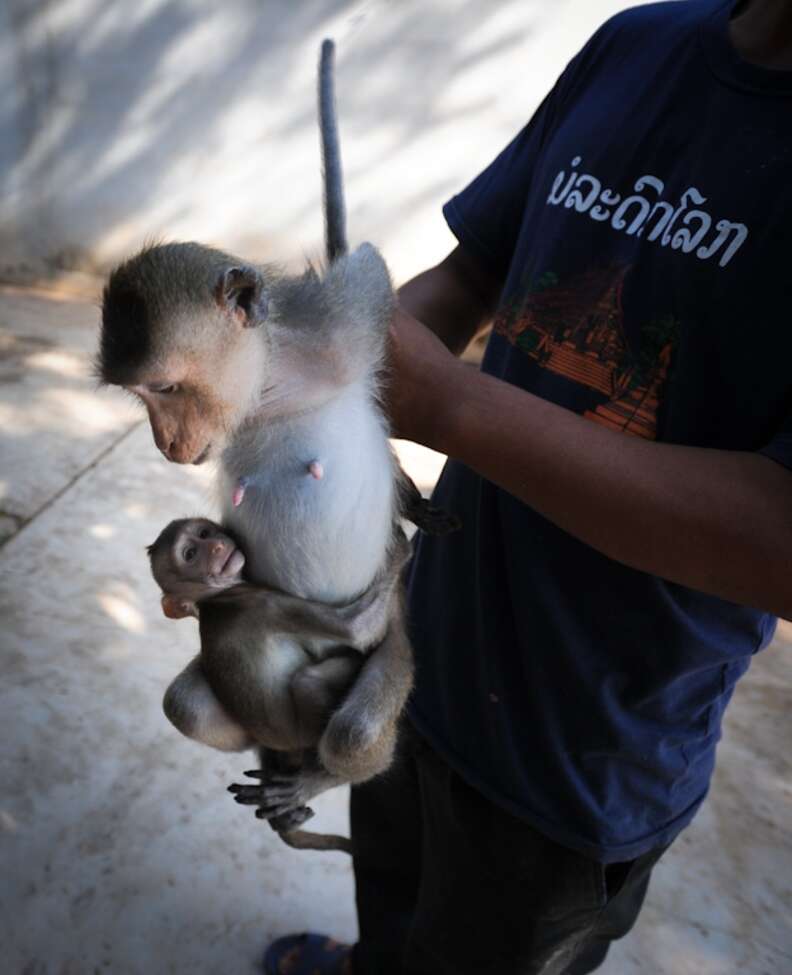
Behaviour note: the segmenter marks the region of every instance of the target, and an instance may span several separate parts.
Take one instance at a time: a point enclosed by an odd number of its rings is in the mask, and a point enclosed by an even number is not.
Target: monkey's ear
[[[168,618],[173,619],[179,619],[191,616],[198,617],[197,609],[194,602],[171,595],[166,594],[162,596],[161,603],[164,615]]]
[[[244,327],[254,327],[263,323],[268,316],[268,297],[261,274],[255,268],[248,266],[230,267],[222,273],[215,288],[215,295],[218,305],[235,315]]]

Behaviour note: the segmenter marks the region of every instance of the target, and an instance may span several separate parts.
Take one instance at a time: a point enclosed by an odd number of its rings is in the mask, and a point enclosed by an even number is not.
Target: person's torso
[[[789,126],[792,73],[768,73],[737,62],[728,44],[725,6],[712,0],[641,7],[616,18],[596,36],[551,109],[522,212],[521,225],[482,369],[623,435],[721,450],[758,450],[771,440],[790,412],[792,277],[785,269],[792,242],[792,139]],[[474,784],[562,841],[607,859],[623,859],[666,841],[688,821],[707,789],[722,713],[734,683],[773,632],[773,618],[621,566],[558,529],[531,509],[455,462],[447,464],[434,499],[463,518],[463,532],[444,540],[420,539],[409,585],[412,629],[418,660],[418,681],[412,712],[417,724]],[[464,246],[465,194],[445,211]]]

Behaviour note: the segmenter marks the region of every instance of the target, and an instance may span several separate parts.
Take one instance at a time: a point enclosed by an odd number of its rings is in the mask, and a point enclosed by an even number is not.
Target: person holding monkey
[[[736,682],[772,636],[777,616],[792,617],[792,414],[789,275],[792,138],[786,120],[792,96],[792,11],[779,0],[700,0],[653,4],[625,11],[607,22],[572,61],[523,131],[443,212],[460,244],[443,262],[404,285],[391,331],[389,407],[395,433],[449,454],[433,501],[459,515],[464,529],[442,542],[419,539],[409,579],[410,632],[416,655],[416,683],[397,767],[352,791],[352,825],[360,940],[352,949],[311,934],[279,939],[267,951],[267,972],[581,975],[599,968],[612,941],[628,931],[638,915],[654,864],[694,816],[708,791],[723,714]],[[480,373],[455,358],[490,321],[494,325]]]

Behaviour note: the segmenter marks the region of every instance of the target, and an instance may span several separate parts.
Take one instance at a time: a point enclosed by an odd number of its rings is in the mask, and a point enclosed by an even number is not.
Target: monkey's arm
[[[289,688],[299,730],[309,741],[318,742],[332,714],[340,704],[360,670],[362,665],[363,655],[350,649],[344,649],[327,658],[300,668],[293,676]]]
[[[258,806],[257,817],[270,819],[289,815],[300,810],[317,794],[344,783],[364,781],[386,770],[391,763],[396,743],[398,720],[412,686],[412,656],[404,627],[401,601],[397,598],[385,638],[365,661],[340,706],[331,714],[319,744],[318,753],[300,769],[273,772],[267,768],[245,774],[262,780],[259,785],[234,784],[229,788],[238,803]]]
[[[389,598],[387,589],[378,580],[360,597],[352,603],[339,607],[283,594],[266,594],[266,627],[276,633],[318,638],[325,637],[362,651],[372,644],[383,631],[388,615]]]
[[[301,818],[307,802],[320,793],[346,782],[362,782],[386,770],[391,763],[396,741],[398,719],[412,685],[412,656],[403,624],[403,613],[400,600],[396,599],[387,633],[381,644],[366,659],[339,708],[332,712],[319,744],[318,754],[298,769],[274,773],[269,770],[247,772],[248,776],[262,780],[259,785],[234,784],[229,788],[238,803],[258,806],[256,816],[281,823],[294,814]],[[330,659],[316,666],[316,670],[332,665]]]
[[[409,557],[410,545],[401,529],[396,529],[386,565],[367,591],[351,603],[336,607],[279,593],[268,592],[264,597],[267,627],[272,632],[337,639],[342,644],[364,651],[382,639],[393,612],[393,605],[402,570]]]
[[[318,794],[343,783],[342,779],[327,772],[317,761],[315,752],[277,753],[267,749],[260,749],[261,768],[244,774],[261,780],[257,785],[234,783],[228,788],[238,803],[257,806],[256,817],[267,819],[277,832],[290,831],[303,823],[312,814],[305,804]],[[302,668],[294,675],[289,689],[295,708],[296,719],[301,730],[315,741],[319,741],[330,717],[361,669],[361,657],[348,650],[346,656],[335,656]]]
[[[199,656],[195,657],[167,688],[163,702],[163,709],[168,720],[185,736],[222,751],[236,752],[252,747],[253,743],[245,731],[225,711],[215,696],[203,673]]]

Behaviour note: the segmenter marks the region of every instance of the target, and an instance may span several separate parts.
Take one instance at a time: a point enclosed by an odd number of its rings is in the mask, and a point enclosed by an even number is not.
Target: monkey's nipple
[[[235,508],[240,505],[244,497],[247,486],[249,482],[248,478],[243,477],[238,480],[232,495],[232,503]]]
[[[314,460],[308,464],[308,473],[316,480],[322,479],[324,475],[324,469],[322,464],[318,460]]]

